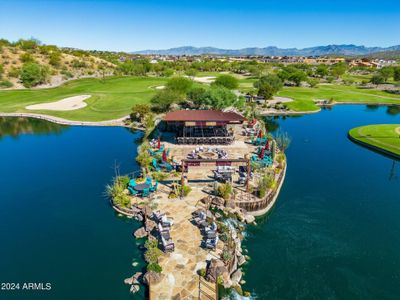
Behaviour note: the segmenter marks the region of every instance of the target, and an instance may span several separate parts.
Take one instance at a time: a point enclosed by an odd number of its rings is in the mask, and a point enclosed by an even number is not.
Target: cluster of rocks
[[[130,285],[130,291],[131,293],[135,293],[139,291],[140,289],[140,282],[138,281],[142,280],[143,274],[140,272],[136,272],[133,276],[125,279],[124,282],[125,284]]]
[[[143,223],[143,226],[138,229],[133,233],[134,237],[138,239],[148,237],[149,239],[153,239],[157,238],[152,235],[157,225],[151,218],[153,212],[148,206],[134,205],[125,213],[129,216]],[[155,284],[161,281],[161,274],[149,271],[144,274],[140,272],[135,273],[133,276],[125,279],[123,283],[130,285],[130,292],[135,293],[139,291],[141,282],[148,285],[150,284]]]
[[[244,283],[242,279],[243,274],[241,268],[246,262],[247,258],[243,253],[241,245],[243,237],[235,228],[231,228],[230,235],[234,246],[229,248],[231,258],[228,262],[224,262],[222,258],[216,259],[212,259],[207,266],[205,279],[211,282],[215,282],[222,279],[225,288],[235,287],[237,289],[241,290],[240,285]],[[241,223],[255,224],[255,218],[239,207],[235,207],[231,201],[225,201],[221,198],[215,197],[211,199],[203,199],[208,202],[212,207],[223,211],[225,215],[231,216]],[[221,217],[220,213],[216,213],[216,218]]]

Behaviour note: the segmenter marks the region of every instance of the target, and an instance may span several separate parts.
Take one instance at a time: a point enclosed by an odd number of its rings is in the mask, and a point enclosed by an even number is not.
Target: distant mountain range
[[[212,47],[196,47],[188,46],[173,48],[162,50],[146,50],[131,52],[134,54],[143,54],[150,55],[148,54],[169,55],[201,55],[206,54],[215,55],[238,56],[256,55],[263,56],[313,56],[336,55],[352,56],[369,55],[374,53],[383,52],[396,51],[400,50],[400,45],[389,47],[370,47],[360,46],[349,44],[351,45],[335,45],[319,46],[301,49],[293,48],[289,48],[285,49],[272,46],[261,48],[256,47],[239,49],[223,49]]]

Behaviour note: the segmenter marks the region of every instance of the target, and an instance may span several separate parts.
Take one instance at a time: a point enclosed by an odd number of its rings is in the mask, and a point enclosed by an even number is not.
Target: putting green
[[[377,125],[370,125],[354,128],[349,131],[349,135],[352,139],[365,145],[385,151],[400,157],[400,124],[379,124]]]

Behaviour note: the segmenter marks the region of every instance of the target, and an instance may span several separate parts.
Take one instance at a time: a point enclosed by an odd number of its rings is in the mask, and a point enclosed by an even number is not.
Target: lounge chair
[[[139,193],[131,187],[129,185],[128,189],[131,195],[136,195]]]
[[[173,225],[173,220],[169,218],[166,217],[166,215],[163,215],[160,220],[160,222],[162,225],[163,226],[169,227]]]
[[[163,214],[159,211],[155,212],[153,212],[153,219],[158,222],[160,222],[162,217],[166,214]]]
[[[161,238],[162,242],[164,250],[164,251],[169,252],[173,252],[174,250],[174,243],[170,240],[166,240],[162,235]]]
[[[205,245],[206,243],[206,248],[209,249],[215,249],[217,245],[219,239],[217,235],[215,238],[211,239],[207,239]]]

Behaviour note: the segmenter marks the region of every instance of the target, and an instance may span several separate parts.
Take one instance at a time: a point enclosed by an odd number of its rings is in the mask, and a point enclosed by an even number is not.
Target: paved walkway
[[[171,230],[171,237],[175,245],[175,252],[164,254],[160,259],[159,263],[163,269],[161,282],[156,285],[151,285],[150,289],[151,299],[165,300],[176,299],[199,299],[199,279],[196,271],[206,267],[206,260],[216,257],[216,252],[210,252],[200,247],[202,239],[200,229],[191,223],[192,212],[199,208],[197,205],[199,200],[207,195],[201,191],[201,186],[193,187],[192,192],[184,200],[178,199],[167,199],[167,193],[161,193],[158,199],[154,201],[158,204],[157,210],[167,214],[167,216],[174,219],[174,223]],[[222,245],[220,245],[216,251],[221,251]]]

